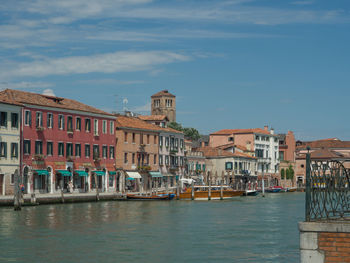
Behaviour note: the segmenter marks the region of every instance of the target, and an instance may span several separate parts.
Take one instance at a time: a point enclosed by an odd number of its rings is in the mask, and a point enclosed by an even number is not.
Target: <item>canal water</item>
[[[299,235],[297,223],[304,220],[304,193],[281,193],[277,194],[268,194],[264,197],[239,197],[229,201],[161,201],[153,202],[131,201],[88,203],[26,207],[18,213],[9,208],[0,208],[0,262],[153,262],[295,262],[299,262]]]

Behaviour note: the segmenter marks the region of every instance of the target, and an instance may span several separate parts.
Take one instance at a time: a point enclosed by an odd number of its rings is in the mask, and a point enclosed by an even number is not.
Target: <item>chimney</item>
[[[268,125],[265,125],[264,128],[265,131],[268,131]]]
[[[205,146],[205,142],[203,140],[201,143],[201,147],[204,147]]]
[[[270,130],[270,134],[274,135],[274,129],[272,127]]]

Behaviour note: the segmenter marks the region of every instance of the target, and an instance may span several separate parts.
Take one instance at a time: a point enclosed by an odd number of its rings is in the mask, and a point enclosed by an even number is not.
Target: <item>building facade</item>
[[[15,173],[16,172],[20,175],[20,145],[21,111],[21,107],[17,105],[12,105],[8,103],[1,102],[0,99],[0,195],[14,195]]]
[[[171,123],[172,122],[176,122],[176,96],[168,92],[168,90],[163,90],[151,96],[151,115],[165,115]]]
[[[62,191],[77,192],[88,192],[98,187],[102,192],[114,187],[109,181],[109,175],[115,175],[115,116],[73,100],[10,89],[0,92],[0,98],[11,98],[17,103],[22,103],[23,128],[22,137],[23,145],[22,149],[23,157],[22,170],[25,193],[53,193]]]

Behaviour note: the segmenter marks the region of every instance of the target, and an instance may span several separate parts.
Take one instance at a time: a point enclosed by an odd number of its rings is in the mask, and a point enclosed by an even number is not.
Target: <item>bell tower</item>
[[[151,115],[166,115],[169,120],[169,122],[176,122],[176,96],[168,92],[168,90],[163,90],[151,96]]]

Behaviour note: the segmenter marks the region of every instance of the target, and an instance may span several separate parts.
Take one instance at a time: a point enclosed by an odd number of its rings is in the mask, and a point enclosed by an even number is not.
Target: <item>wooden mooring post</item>
[[[180,198],[180,186],[178,181],[176,189],[176,197],[178,201]]]
[[[18,172],[18,170],[17,168],[14,174],[15,185],[14,194],[14,210],[16,211],[20,211],[21,209],[21,203],[20,201],[21,197],[20,180],[21,179]]]
[[[191,200],[194,200],[195,198],[194,186],[194,182],[192,179],[191,188]]]
[[[220,194],[220,200],[223,200],[223,178],[221,181]]]
[[[96,192],[96,201],[99,201],[100,200],[99,195],[99,186],[96,173],[94,173],[95,186]]]
[[[211,172],[208,172],[208,200],[211,200]]]

